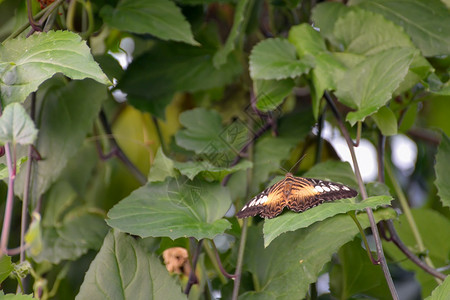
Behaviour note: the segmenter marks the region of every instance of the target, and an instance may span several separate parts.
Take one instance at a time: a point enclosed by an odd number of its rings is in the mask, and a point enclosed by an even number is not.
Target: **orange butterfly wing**
[[[273,218],[279,215],[286,206],[291,210],[297,212],[301,212],[318,205],[326,201],[330,201],[347,198],[352,198],[358,195],[356,191],[344,185],[332,182],[309,178],[295,177],[288,173],[285,178],[262,192],[250,200],[236,215],[238,218],[242,218],[259,215],[264,218]]]
[[[236,215],[238,218],[242,218],[259,215],[265,218],[272,218],[280,214],[283,210],[286,205],[286,198],[283,192],[285,184],[286,179],[284,179],[266,189],[262,192],[250,200]]]

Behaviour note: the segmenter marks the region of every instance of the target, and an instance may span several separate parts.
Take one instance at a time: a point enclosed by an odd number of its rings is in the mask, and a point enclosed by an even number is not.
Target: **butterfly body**
[[[317,179],[298,177],[293,176],[291,173],[287,173],[284,179],[273,185],[251,199],[237,214],[237,218],[243,218],[258,215],[264,218],[272,218],[278,216],[283,210],[286,207],[295,212],[301,212],[327,201],[332,201],[347,198],[352,198],[356,196],[357,192],[349,187],[341,184]]]

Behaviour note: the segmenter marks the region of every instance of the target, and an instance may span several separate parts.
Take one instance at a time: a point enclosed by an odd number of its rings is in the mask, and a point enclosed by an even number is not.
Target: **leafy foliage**
[[[67,31],[50,31],[50,32],[32,36],[27,39],[18,39],[7,41],[0,46],[0,56],[2,59],[0,63],[0,76],[1,80],[0,89],[0,98],[4,104],[16,102],[23,102],[30,93],[36,90],[41,83],[55,74],[60,72],[73,79],[78,79],[91,78],[103,84],[109,84],[108,80],[90,54],[89,49],[77,34]]]
[[[405,298],[399,286],[406,281],[417,289],[416,298],[448,298],[449,210],[449,86],[450,50],[448,1],[392,0],[357,0],[337,2],[295,1],[132,0],[79,2],[57,0],[30,19],[24,19],[40,10],[14,1],[0,1],[0,94],[1,106],[0,129],[0,171],[0,210],[3,221],[0,240],[0,299],[32,299],[31,293],[43,299],[83,299],[106,298],[137,299],[212,299],[219,293],[222,299]],[[244,221],[234,217],[247,201],[289,173],[341,183],[358,190],[358,197],[328,202],[299,213],[287,211],[273,219],[250,218]],[[353,154],[359,143],[377,148],[377,182],[363,181],[361,176],[371,158]],[[400,163],[394,138],[407,135],[418,152],[406,170]],[[306,187],[285,185],[276,198],[271,190],[270,202],[283,201],[292,192],[309,197]],[[370,229],[381,266],[372,264],[362,244]],[[325,273],[329,278],[329,291],[314,288],[322,284]],[[16,294],[19,278],[26,278],[23,294]],[[414,281],[402,269],[414,274]]]
[[[92,297],[104,298],[105,297],[116,297],[120,294],[123,299],[160,299],[164,298],[175,299],[185,299],[179,287],[164,268],[156,257],[148,254],[142,245],[131,237],[117,231],[113,231],[108,234],[102,247],[91,265],[84,281],[76,298],[77,299],[84,299]],[[106,267],[109,272],[104,272]]]

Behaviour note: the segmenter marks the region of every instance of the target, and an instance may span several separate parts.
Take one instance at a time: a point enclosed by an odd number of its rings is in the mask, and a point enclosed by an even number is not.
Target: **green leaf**
[[[227,60],[228,55],[234,50],[239,38],[240,38],[242,33],[245,29],[247,18],[245,17],[249,14],[249,10],[253,6],[249,4],[252,2],[249,0],[242,0],[237,2],[237,5],[234,14],[234,18],[233,25],[231,29],[226,42],[224,46],[214,55],[213,60],[214,66],[219,69]]]
[[[220,181],[227,175],[236,172],[240,170],[245,170],[252,167],[253,164],[249,160],[244,160],[231,167],[219,167],[213,165],[207,161],[197,161],[179,162],[175,162],[175,168],[179,170],[181,174],[187,177],[192,181],[198,174],[202,174],[207,180],[216,181]]]
[[[366,117],[371,115],[377,111],[382,106],[391,99],[392,94],[406,75],[410,64],[415,54],[413,50],[406,48],[394,48],[377,53],[365,60],[354,68],[347,71],[342,78],[338,81],[336,94],[341,102],[348,106],[358,111],[348,113],[346,119],[353,125],[358,121],[363,121]]]
[[[345,199],[324,203],[305,211],[301,213],[297,213],[289,211],[276,218],[266,220],[264,224],[264,245],[266,247],[277,237],[283,233],[296,230],[307,227],[319,221],[321,221],[339,214],[343,214],[350,211],[361,210],[369,207],[374,209],[380,206],[389,205],[393,198],[389,196],[382,195],[368,198],[361,202],[356,202],[355,198],[351,199]]]
[[[40,109],[36,114],[40,116],[37,122],[39,133],[36,147],[38,151],[43,159],[36,166],[32,168],[32,175],[31,193],[34,199],[39,198],[58,177],[68,162],[77,152],[86,136],[92,129],[92,125],[99,112],[102,103],[107,97],[107,90],[105,86],[90,80],[85,80],[81,81],[72,81],[65,85],[59,88],[54,87],[41,97],[40,96],[38,101]],[[16,181],[17,187],[17,191],[22,192],[26,173],[19,173]]]
[[[313,108],[313,113],[316,120],[317,120],[319,114],[320,102],[321,99],[325,90],[336,90],[337,82],[345,73],[346,69],[342,63],[332,54],[325,52],[323,52],[315,56],[316,64],[315,68],[312,71],[312,75],[311,77],[313,85],[311,93],[312,94]]]
[[[231,201],[228,190],[217,183],[207,183],[203,181],[188,181],[179,183],[171,178],[161,183],[150,183],[134,191],[116,205],[109,211],[107,223],[112,227],[131,234],[143,237],[151,237],[167,236],[173,239],[184,237],[194,237],[198,239],[207,238],[211,239],[231,226],[228,221],[222,218],[230,207]]]
[[[411,38],[415,45],[420,49],[424,56],[450,55],[450,49],[450,23],[448,20],[450,17],[450,13],[446,6],[439,0],[431,0],[427,1],[413,0],[408,1],[396,0],[389,1],[381,0],[352,0],[350,4],[380,14],[398,25],[403,27],[406,32]]]
[[[261,191],[261,184],[267,181],[270,174],[276,171],[281,171],[281,162],[289,157],[289,154],[296,145],[305,139],[314,123],[312,116],[309,110],[304,112],[285,115],[281,118],[279,126],[279,134],[277,138],[267,134],[257,140],[254,149],[254,166],[252,170],[252,184],[250,187],[249,194],[254,195]]]
[[[33,219],[25,235],[25,240],[29,248],[27,250],[30,254],[33,257],[39,255],[39,254],[42,250],[42,240],[41,227],[40,220],[41,222],[41,217],[37,212],[33,212]]]
[[[289,34],[289,42],[293,44],[295,47],[300,58],[306,55],[313,55],[315,56],[321,52],[327,51],[325,43],[319,32],[313,29],[309,24],[305,23],[300,25],[294,26],[290,29]]]
[[[441,284],[436,288],[433,291],[431,295],[424,300],[437,300],[446,299],[450,298],[450,276],[447,276],[442,284]]]
[[[426,252],[435,266],[443,266],[448,264],[448,253],[450,253],[450,243],[447,242],[450,240],[450,219],[433,210],[425,208],[412,210],[412,215],[419,231],[426,249]],[[431,292],[437,285],[434,277],[424,271],[405,256],[393,243],[383,242],[383,247],[388,256],[394,261],[400,264],[403,269],[410,270],[415,272],[415,276],[421,285],[422,289],[422,298],[429,296]],[[414,236],[412,233],[404,214],[399,216],[398,220],[394,220],[394,225],[400,238],[406,246],[418,255],[423,254],[418,252],[417,244]]]
[[[450,140],[448,136],[443,132],[440,146],[439,144],[438,152],[436,156],[436,162],[435,167],[436,177],[435,184],[438,190],[438,194],[441,200],[442,206],[450,207],[450,187],[448,183],[448,179],[450,178]]]
[[[9,174],[7,166],[5,164],[1,163],[0,166],[0,180],[2,180],[9,177]],[[26,156],[22,157],[16,161],[16,173],[17,175],[20,171],[21,166],[29,159],[27,158],[29,157]]]
[[[22,105],[18,103],[14,103],[9,105],[4,109],[3,113],[0,117],[0,144],[3,145],[6,143],[11,143],[15,146],[16,144],[27,145],[32,144],[36,138],[38,131],[35,127],[34,123],[26,112]]]
[[[115,8],[107,5],[102,8],[100,14],[106,24],[112,27],[125,31],[141,34],[151,34],[163,40],[171,40],[183,42],[193,45],[200,45],[194,39],[189,24],[186,20],[181,11],[172,1],[160,0],[121,0]]]
[[[225,64],[219,69],[215,68],[212,59],[218,49],[207,44],[197,47],[176,43],[161,43],[157,44],[141,56],[137,58],[129,65],[117,87],[127,94],[129,103],[141,110],[149,112],[160,118],[165,119],[165,109],[176,92],[196,92],[224,86],[230,83],[242,70],[241,64],[235,56],[230,56]]]
[[[383,16],[362,10],[352,10],[336,21],[334,29],[334,35],[339,44],[343,46],[344,51],[369,56],[391,48],[415,48],[408,35],[403,32],[402,28],[387,20]]]
[[[4,255],[0,257],[0,283],[4,281],[10,274],[14,269],[14,268],[11,262],[11,257],[6,255]]]
[[[281,105],[285,98],[291,93],[293,88],[295,85],[294,80],[289,78],[282,80],[254,80],[254,90],[256,97],[257,102],[256,106],[261,112],[266,112],[274,110]]]
[[[37,299],[39,298],[34,298],[33,295],[19,294],[4,294],[3,291],[0,291],[0,299],[5,300],[24,300]]]
[[[352,9],[346,6],[339,2],[323,2],[325,3],[320,3],[315,6],[312,12],[312,16],[311,17],[314,22],[314,25],[320,29],[320,34],[329,40],[334,44],[338,44],[334,36],[334,29],[336,21],[352,10]]]
[[[352,219],[346,215],[337,215],[322,222],[318,222],[306,228],[284,234],[271,243],[268,247],[264,248],[260,230],[256,231],[254,226],[249,228],[247,243],[244,262],[261,288],[256,292],[247,292],[242,295],[242,299],[257,299],[255,298],[246,298],[246,295],[256,296],[262,293],[272,293],[277,296],[276,300],[292,299],[292,295],[302,299],[309,289],[309,284],[316,281],[324,265],[330,260],[332,255],[344,244],[353,239],[359,231]],[[381,209],[374,212],[377,222],[381,220],[395,217],[396,213],[391,209]],[[364,229],[369,226],[369,221],[365,213],[360,213],[357,217]]]
[[[140,242],[131,237],[117,231],[113,231],[108,234],[105,239],[102,247],[94,260],[91,264],[78,294],[75,299],[114,299],[118,297],[122,299],[186,299],[186,296],[181,293],[181,288],[169,274],[156,256],[147,252]]]
[[[395,115],[390,108],[386,106],[382,106],[376,113],[371,116],[377,125],[383,135],[388,136],[396,135],[397,133],[397,120]]]
[[[158,150],[153,162],[150,172],[148,176],[148,181],[150,182],[159,181],[163,181],[168,177],[174,177],[176,173],[175,174],[174,167],[174,162],[166,156],[165,155],[161,147]]]
[[[73,79],[78,79],[91,78],[103,84],[111,84],[107,77],[102,72],[98,65],[93,59],[85,41],[82,41],[79,35],[69,31],[51,31],[47,33],[35,34],[26,39],[20,38],[8,41],[0,45],[0,98],[4,106],[14,102],[23,102],[30,93],[36,90],[41,83],[50,78],[57,73],[61,73]]]
[[[338,264],[333,265],[330,275],[330,286],[331,294],[337,299],[355,299],[351,296],[363,297],[362,295],[380,299],[389,299],[391,295],[382,270],[379,266],[373,264],[368,257],[366,251],[362,248],[360,239],[356,239],[341,247],[338,252]]]
[[[103,239],[107,232],[107,227],[102,217],[97,214],[91,213],[87,207],[78,205],[76,191],[65,181],[59,181],[52,186],[46,197],[46,204],[40,230],[41,232],[42,252],[38,253],[33,253],[28,250],[28,254],[37,262],[47,261],[56,264],[64,260],[75,260],[85,253],[90,249],[98,250]]]
[[[289,78],[295,78],[308,72],[314,65],[314,59],[310,56],[306,56],[300,60],[296,58],[296,48],[285,39],[277,38],[272,39],[267,39],[257,44],[252,50],[250,57],[250,74],[253,79],[277,80]]]
[[[181,113],[179,117],[180,124],[187,128],[186,129],[178,131],[175,136],[176,143],[183,148],[194,151],[198,154],[206,151],[209,153],[219,153],[225,151],[228,147],[219,135],[223,130],[221,117],[217,111],[213,110],[207,110],[203,108],[196,108],[191,110]]]
[[[305,177],[323,179],[321,180],[333,181],[341,183],[349,186],[354,188],[358,187],[355,175],[349,163],[347,162],[329,160],[315,165],[303,175]]]

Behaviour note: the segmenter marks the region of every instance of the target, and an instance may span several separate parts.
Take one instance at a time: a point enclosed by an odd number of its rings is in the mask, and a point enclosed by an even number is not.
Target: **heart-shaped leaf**
[[[228,190],[217,183],[207,183],[203,181],[191,181],[179,182],[171,177],[162,182],[152,182],[136,190],[120,202],[109,211],[107,223],[112,227],[128,233],[145,237],[151,237],[167,236],[173,239],[183,237],[208,238],[212,239],[218,234],[222,233],[231,226],[228,221],[222,218],[230,207],[231,201]]]

